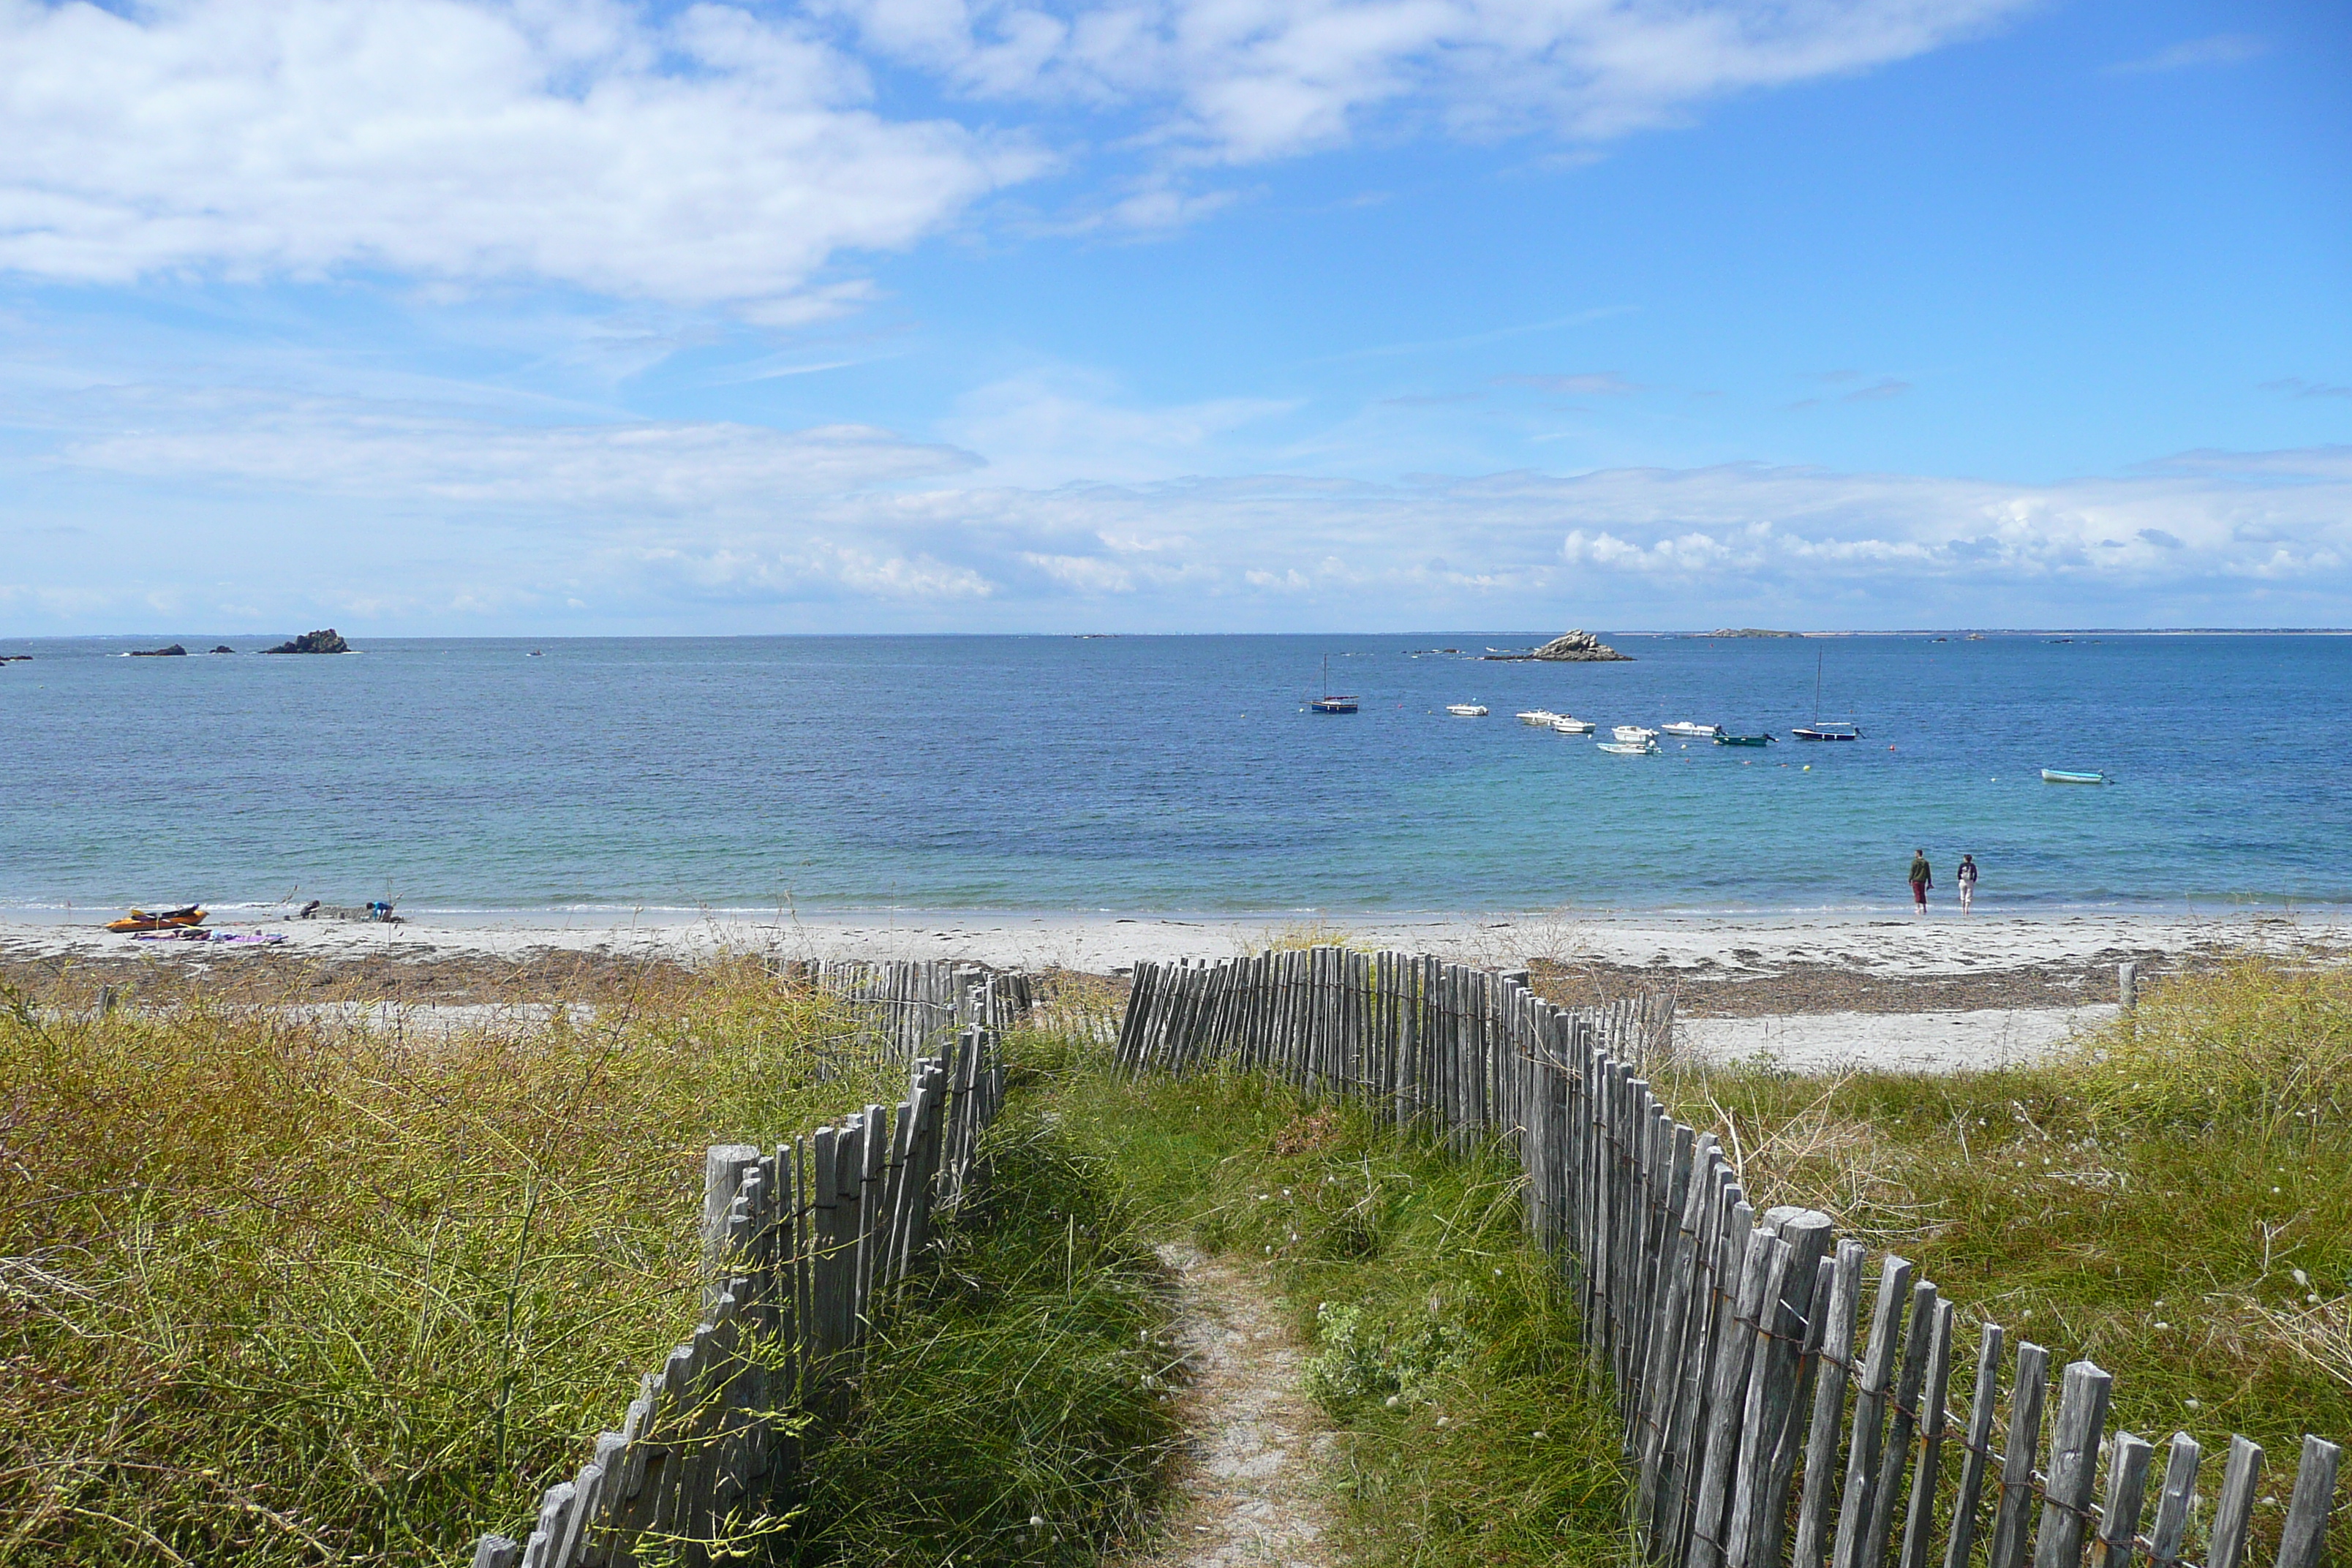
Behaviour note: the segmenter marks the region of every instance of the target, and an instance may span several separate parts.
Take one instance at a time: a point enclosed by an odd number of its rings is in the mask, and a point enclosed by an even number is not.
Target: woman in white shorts
[[[1969,912],[1979,871],[1971,855],[1963,854],[1956,873],[1961,913],[1965,915]]]

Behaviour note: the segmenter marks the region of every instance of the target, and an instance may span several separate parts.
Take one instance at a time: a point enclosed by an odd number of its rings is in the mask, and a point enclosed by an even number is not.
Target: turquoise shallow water
[[[358,656],[121,658],[126,639],[0,641],[34,660],[0,667],[0,907],[24,912],[140,903],[397,897],[407,910],[747,908],[1254,911],[1529,909],[1855,910],[1899,905],[1910,850],[1927,847],[1946,889],[1959,850],[1977,854],[1988,909],[2346,902],[2352,797],[2341,784],[2352,727],[2352,637],[2295,636],[1864,637],[1796,641],[1614,637],[1633,664],[1500,664],[1415,650],[1526,646],[1527,633],[1334,637],[363,640]],[[1609,724],[1688,719],[1784,732],[1811,716],[1817,655],[1825,671],[1824,716],[1858,720],[1865,742],[1738,751],[1697,744],[1631,759],[1512,721],[1515,710],[1541,705]],[[1328,653],[1334,683],[1363,700],[1351,718],[1299,711]],[[2043,785],[2042,766],[2107,770],[2120,781],[2104,789]],[[1488,703],[1484,721],[1432,711],[1458,700]]]

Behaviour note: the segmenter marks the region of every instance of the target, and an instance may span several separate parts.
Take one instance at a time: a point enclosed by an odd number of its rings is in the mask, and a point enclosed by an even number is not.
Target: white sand
[[[1676,1024],[1677,1047],[1716,1064],[1758,1058],[1796,1072],[1819,1073],[1860,1067],[1886,1070],[1951,1071],[2030,1064],[2066,1043],[2074,1035],[2115,1016],[2118,1008],[2111,1004],[2063,1008],[1988,1009],[1895,1014],[1834,1013],[1739,1018],[1685,1019]]]
[[[1717,980],[1767,974],[1791,964],[1824,964],[1894,978],[1994,972],[2032,964],[2138,960],[2160,969],[2167,958],[2228,949],[2341,956],[2352,928],[2336,921],[2272,916],[2142,917],[2079,914],[1962,919],[1948,910],[1924,920],[1878,916],[1386,916],[1332,919],[1321,927],[1332,938],[1506,967],[1537,960],[1661,966]],[[284,931],[290,939],[276,951],[323,957],[520,956],[544,950],[695,959],[726,948],[785,957],[956,958],[1003,965],[1118,972],[1143,960],[1227,957],[1312,929],[1297,920],[1058,914],[913,914],[791,918],[446,920],[417,919],[394,926],[313,921],[233,922],[222,929]],[[2114,1009],[2080,1006],[1886,1014],[1836,1013],[1684,1020],[1677,1028],[1685,1045],[1712,1060],[1766,1056],[1793,1070],[1823,1071],[1855,1065],[1949,1070],[2032,1060]],[[135,952],[221,963],[258,949],[132,942],[87,923],[40,922],[0,920],[0,952],[52,959]],[[462,1006],[451,1016],[399,1010],[402,1027],[443,1027],[482,1021]]]
[[[2274,952],[2341,952],[2352,938],[2352,924],[2319,917],[2065,914],[1961,918],[1948,910],[1923,919],[1871,915],[1338,915],[1321,922],[1280,917],[1197,917],[976,913],[672,919],[625,916],[534,916],[500,920],[415,917],[395,926],[320,921],[225,921],[220,929],[283,931],[291,939],[278,950],[321,956],[472,954],[511,957],[541,949],[695,958],[730,947],[786,957],[959,958],[1007,966],[1059,966],[1107,973],[1145,960],[1226,957],[1318,927],[1339,941],[1446,955],[1468,962],[1507,966],[1537,959],[1670,967],[1727,977],[1812,962],[1895,976],[1949,974],[2050,963],[2241,948]],[[170,942],[137,943],[88,923],[26,919],[0,919],[0,947],[21,957],[175,952]]]

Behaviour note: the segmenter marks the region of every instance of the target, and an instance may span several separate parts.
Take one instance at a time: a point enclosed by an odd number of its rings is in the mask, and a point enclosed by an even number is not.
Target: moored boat
[[[1518,712],[1516,716],[1521,722],[1538,727],[1553,725],[1560,716],[1545,710],[1534,710]]]
[[[1776,742],[1775,738],[1770,732],[1761,732],[1755,734],[1737,735],[1719,731],[1712,737],[1716,745],[1740,746],[1762,746]]]
[[[2076,784],[2103,784],[2112,782],[2104,773],[2050,769],[2045,767],[2040,771],[2044,783]]]
[[[1465,703],[1447,704],[1445,711],[1454,716],[1475,717],[1488,716],[1489,711],[1488,707],[1481,704]]]
[[[1816,699],[1813,721],[1808,725],[1793,727],[1790,731],[1792,738],[1803,742],[1851,742],[1862,739],[1862,731],[1852,722],[1825,722],[1821,720],[1822,688],[1825,654],[1824,650],[1817,654]]]
[[[1567,734],[1592,734],[1598,727],[1591,721],[1580,720],[1569,715],[1562,715],[1554,719],[1550,727],[1557,732]]]
[[[1637,744],[1649,742],[1655,740],[1659,733],[1657,730],[1631,725],[1619,725],[1612,727],[1612,737],[1617,742]]]
[[[1664,734],[1685,738],[1712,738],[1721,733],[1721,726],[1686,721],[1668,722],[1662,727]]]
[[[1654,739],[1637,742],[1598,742],[1598,749],[1608,753],[1621,755],[1655,754],[1660,749]]]
[[[1328,693],[1328,654],[1323,658],[1321,691],[1325,694],[1312,699],[1307,705],[1312,711],[1328,714],[1352,714],[1359,710],[1358,698],[1351,694],[1334,695]]]

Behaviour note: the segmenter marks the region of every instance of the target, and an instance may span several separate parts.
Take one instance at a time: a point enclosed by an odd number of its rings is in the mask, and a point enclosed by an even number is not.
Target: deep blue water
[[[1582,908],[1753,910],[1894,907],[1912,848],[1928,849],[1943,888],[1962,849],[1983,865],[1982,902],[1999,908],[2347,900],[2352,795],[2341,786],[2352,726],[2352,637],[2268,636],[1739,640],[1616,637],[1632,664],[1502,664],[1411,651],[1527,645],[1526,634],[1430,637],[944,637],[364,641],[359,656],[120,658],[130,639],[0,641],[36,658],[0,670],[0,908],[397,897],[407,910],[605,907],[1257,911]],[[1515,710],[1541,705],[1609,723],[1685,719],[1784,731],[1812,716],[1817,656],[1825,670],[1824,716],[1858,720],[1865,742],[1742,751],[1696,744],[1635,759],[1513,722]],[[1300,711],[1328,652],[1334,684],[1363,699],[1352,718]],[[2108,788],[2044,785],[2042,765],[2107,770]],[[1487,702],[1486,720],[1445,716],[1447,700]]]

